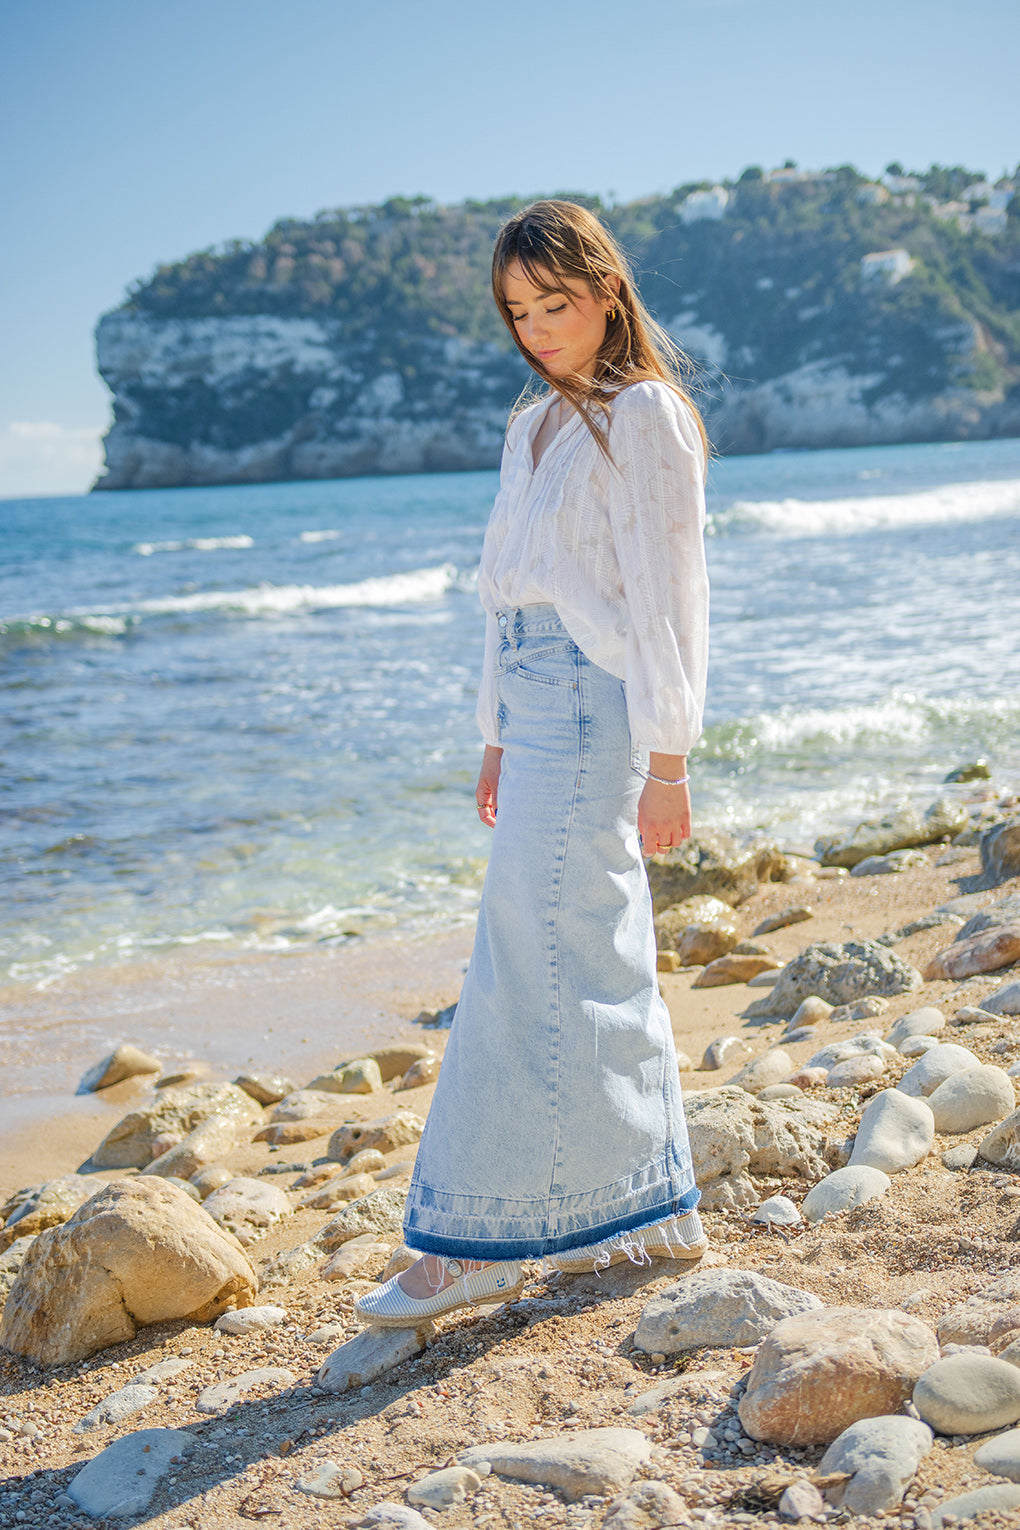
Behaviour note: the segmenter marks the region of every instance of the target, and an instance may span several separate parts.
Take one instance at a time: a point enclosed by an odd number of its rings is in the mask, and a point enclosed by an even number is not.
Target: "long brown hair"
[[[687,357],[649,313],[639,296],[627,258],[605,226],[587,208],[567,200],[551,199],[535,202],[509,219],[498,235],[493,255],[492,282],[494,300],[518,347],[535,373],[580,413],[602,452],[610,456],[607,430],[596,417],[596,410],[608,423],[616,391],[632,382],[651,380],[665,382],[686,402],[695,417],[708,462],[710,447],[702,419],[683,382],[694,371]],[[606,336],[597,354],[595,375],[590,383],[573,377],[554,379],[520,342],[504,290],[504,275],[515,260],[535,287],[569,294],[583,286],[594,298],[609,301],[616,316],[607,320]],[[530,386],[516,403],[514,415],[533,400]]]

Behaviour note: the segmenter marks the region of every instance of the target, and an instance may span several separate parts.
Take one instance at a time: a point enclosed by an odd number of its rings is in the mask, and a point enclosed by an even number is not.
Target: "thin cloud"
[[[102,463],[101,437],[103,428],[91,426],[70,427],[51,421],[11,421],[0,429],[0,498],[80,494],[88,491],[98,474]]]

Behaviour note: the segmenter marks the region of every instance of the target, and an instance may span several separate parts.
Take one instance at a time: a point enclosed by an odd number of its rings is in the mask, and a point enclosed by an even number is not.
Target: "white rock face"
[[[1006,1477],[1015,1482],[1020,1480],[1020,1429],[1015,1428],[997,1436],[981,1445],[975,1453],[974,1460],[976,1464],[993,1475]]]
[[[802,1204],[801,1211],[804,1219],[811,1223],[817,1223],[829,1215],[838,1214],[884,1195],[892,1184],[887,1174],[876,1168],[861,1165],[856,1167],[849,1166],[836,1170],[810,1189]]]
[[[912,1098],[897,1089],[887,1089],[872,1097],[862,1113],[849,1163],[850,1167],[867,1166],[892,1174],[912,1166],[928,1155],[933,1145],[935,1130],[934,1115],[925,1101]]]

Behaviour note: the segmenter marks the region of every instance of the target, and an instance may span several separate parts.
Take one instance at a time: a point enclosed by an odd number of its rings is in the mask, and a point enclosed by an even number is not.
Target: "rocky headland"
[[[523,204],[508,200],[443,207],[422,199],[393,199],[382,206],[328,210],[311,220],[283,219],[259,242],[236,241],[162,266],[98,323],[97,367],[112,392],[114,421],[105,439],[106,469],[96,488],[126,489],[490,468],[498,464],[508,409],[529,375],[490,301],[488,268],[493,237],[504,218]],[[692,183],[660,196],[600,210],[632,253],[645,301],[696,365],[698,395],[716,448],[724,454],[788,448],[972,439],[1020,434],[1020,350],[1017,346],[1015,272],[1020,229],[1020,199],[1011,180],[992,187],[978,176],[941,170],[874,183],[847,166],[819,173],[746,170],[737,181],[707,189]]]
[[[848,1521],[923,1530],[958,1523],[1014,1527],[1020,1518],[1020,1109],[1020,815],[1016,801],[980,780],[955,785],[924,815],[905,809],[795,855],[710,834],[648,864],[657,911],[662,989],[672,1015],[710,1251],[694,1266],[657,1261],[568,1278],[535,1267],[523,1297],[502,1307],[455,1313],[418,1333],[362,1328],[351,1310],[357,1293],[410,1262],[400,1240],[403,1199],[443,1048],[450,1007],[421,1014],[415,1041],[396,1040],[305,1079],[249,1069],[221,1079],[195,1059],[169,1059],[127,1042],[89,1068],[81,1088],[120,1103],[83,1165],[33,1184],[24,1156],[0,1177],[0,1378],[0,1526],[147,1524],[159,1530],[227,1530],[259,1520],[289,1526],[566,1526],[610,1530]]]

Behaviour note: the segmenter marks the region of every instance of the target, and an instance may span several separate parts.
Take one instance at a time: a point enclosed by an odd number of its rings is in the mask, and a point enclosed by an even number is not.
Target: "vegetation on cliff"
[[[631,253],[645,298],[665,323],[695,313],[697,332],[714,331],[731,381],[759,383],[821,358],[876,377],[874,395],[930,396],[952,386],[988,389],[1014,386],[1020,374],[1020,198],[1013,198],[1003,232],[986,233],[937,214],[939,200],[965,200],[979,173],[936,165],[917,177],[920,193],[869,200],[861,191],[870,184],[850,165],[797,179],[769,178],[754,166],[724,188],[731,194],[723,216],[684,221],[684,202],[707,183],[684,184],[670,193],[610,207],[579,196],[608,220]],[[174,319],[259,313],[336,319],[351,342],[371,343],[379,366],[412,378],[422,338],[452,336],[509,347],[510,341],[489,299],[488,262],[495,230],[522,202],[511,198],[444,207],[420,198],[395,198],[377,206],[324,211],[309,221],[281,219],[258,244],[235,241],[164,266],[132,289],[127,308]],[[864,255],[892,248],[906,249],[914,262],[908,281],[866,281],[860,267]]]

